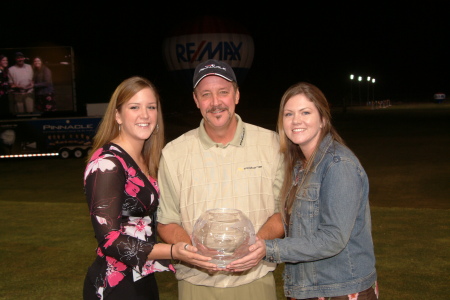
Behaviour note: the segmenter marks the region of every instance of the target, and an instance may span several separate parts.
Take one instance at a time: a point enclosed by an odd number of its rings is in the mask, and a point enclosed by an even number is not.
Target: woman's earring
[[[120,134],[121,129],[121,125],[122,124],[118,123],[118,130]]]
[[[157,124],[153,132],[155,134],[159,132],[159,125]]]

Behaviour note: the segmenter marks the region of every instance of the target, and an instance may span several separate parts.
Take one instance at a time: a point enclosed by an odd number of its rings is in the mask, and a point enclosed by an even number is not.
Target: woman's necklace
[[[304,175],[307,170],[307,169],[309,166],[309,162],[301,161],[299,164],[298,168],[297,173],[293,182],[293,186],[297,186],[299,183],[301,178],[301,182],[302,184],[305,176]]]
[[[300,169],[299,169],[294,180],[293,185],[293,186],[297,186],[299,182],[301,177],[304,177],[300,175],[303,174],[304,169],[302,168]]]
[[[291,186],[288,191],[287,196],[288,200],[290,198],[290,194],[292,191],[295,186],[295,191],[297,191],[298,187],[297,187],[301,178],[301,182],[300,186],[303,183],[305,175],[304,177],[304,173],[305,171],[304,167],[304,163],[302,162],[300,166],[299,166],[296,174]],[[289,205],[289,201],[286,201],[285,206]],[[289,213],[286,206],[285,209],[290,215],[290,211]]]
[[[308,160],[306,163],[303,161],[299,163],[299,166],[297,172],[290,188],[287,194],[287,197],[289,200],[290,196],[291,191],[294,189],[296,193],[298,190],[303,184],[305,180],[308,170],[310,167],[310,163]],[[290,215],[290,209],[286,209],[288,208],[286,206],[285,209]],[[286,205],[290,207],[291,206],[288,202],[290,201],[286,201]]]
[[[294,188],[295,194],[299,188],[298,185],[302,177],[302,182],[303,184],[304,172],[304,163],[302,163],[299,167],[291,186],[290,187],[286,197],[288,199],[286,200],[284,209],[287,229],[289,232],[290,218],[292,211],[292,202],[291,198],[296,196],[291,196],[291,193]]]

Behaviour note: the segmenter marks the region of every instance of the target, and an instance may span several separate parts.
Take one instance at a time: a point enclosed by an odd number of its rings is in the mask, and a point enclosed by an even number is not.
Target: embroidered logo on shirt
[[[248,170],[259,169],[263,167],[261,166],[250,166],[246,167],[242,168],[243,167],[238,168],[238,171],[243,171]]]

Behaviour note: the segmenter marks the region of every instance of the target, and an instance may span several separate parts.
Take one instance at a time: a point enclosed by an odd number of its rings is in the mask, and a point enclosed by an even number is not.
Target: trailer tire
[[[71,155],[71,151],[68,149],[64,148],[59,151],[59,156],[64,159],[66,159],[70,157]]]
[[[76,158],[82,158],[84,155],[85,154],[83,150],[79,148],[77,148],[73,150],[73,156]]]

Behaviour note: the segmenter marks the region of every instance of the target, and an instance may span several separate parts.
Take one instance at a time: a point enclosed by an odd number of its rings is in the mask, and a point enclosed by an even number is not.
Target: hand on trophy
[[[178,259],[196,266],[210,270],[217,270],[217,265],[211,262],[211,257],[204,256],[198,253],[198,249],[194,246],[188,244],[184,242],[179,242],[174,244],[172,248],[172,255],[173,259],[177,260]]]
[[[266,248],[264,240],[260,239],[256,236],[256,242],[248,247],[249,248],[245,250],[250,252],[243,257],[234,261],[233,261],[226,266],[226,269],[231,272],[241,272],[250,269],[254,267],[265,257],[266,253]]]

